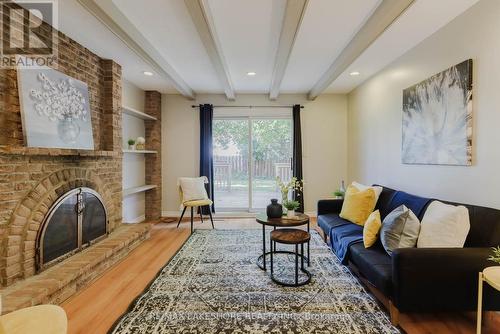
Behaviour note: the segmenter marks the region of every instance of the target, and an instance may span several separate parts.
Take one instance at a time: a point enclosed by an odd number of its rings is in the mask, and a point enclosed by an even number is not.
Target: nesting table
[[[278,254],[290,254],[297,255],[293,252],[284,250],[276,250],[276,242],[273,248],[273,241],[269,236],[269,250],[266,249],[266,226],[271,226],[275,232],[277,228],[282,228],[287,229],[306,225],[308,235],[310,232],[310,221],[309,216],[299,213],[293,220],[285,217],[277,218],[268,218],[266,214],[259,214],[256,218],[257,223],[262,224],[262,253],[257,260],[257,264],[260,269],[267,271],[266,262],[266,257]],[[279,284],[287,286],[297,286],[306,284],[310,281],[311,275],[307,270],[301,270],[308,276],[308,280],[299,284],[290,285],[279,281],[271,275],[272,280]],[[307,241],[307,256],[301,255],[301,262],[306,261],[308,266],[310,266],[310,241]]]

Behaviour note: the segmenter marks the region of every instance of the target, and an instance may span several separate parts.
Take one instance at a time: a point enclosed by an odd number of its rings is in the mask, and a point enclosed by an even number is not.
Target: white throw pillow
[[[206,190],[205,185],[208,181],[206,177],[191,178],[183,177],[178,179],[178,185],[182,188],[183,195],[182,204],[188,201],[208,199],[208,195]]]
[[[418,248],[444,247],[459,248],[463,247],[470,229],[469,213],[467,208],[463,206],[448,205],[438,201],[433,201],[428,207],[422,220],[420,234],[417,243]]]
[[[364,185],[354,181],[353,183],[352,181],[352,186],[356,187],[359,191],[363,191],[369,189],[373,189],[375,193],[375,201],[377,204],[380,195],[383,190],[383,187],[379,186],[370,186]]]

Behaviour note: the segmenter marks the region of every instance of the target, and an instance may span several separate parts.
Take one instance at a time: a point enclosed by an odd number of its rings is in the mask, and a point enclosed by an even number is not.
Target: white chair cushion
[[[178,185],[179,185],[182,191],[183,195],[182,203],[189,202],[187,201],[204,200],[209,199],[205,186],[208,181],[206,177],[189,178],[185,177],[181,177],[178,181]]]
[[[463,247],[470,229],[469,213],[467,208],[463,206],[448,205],[438,201],[433,201],[427,209],[421,223],[421,228],[419,238],[417,242],[417,248],[423,248],[440,247],[461,248]]]

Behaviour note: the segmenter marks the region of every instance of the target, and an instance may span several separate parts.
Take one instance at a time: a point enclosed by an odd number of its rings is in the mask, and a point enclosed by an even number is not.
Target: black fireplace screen
[[[107,235],[107,220],[105,207],[98,193],[88,188],[79,188],[71,191],[60,197],[49,211],[37,240],[38,244],[37,247],[38,269],[42,270],[77,252],[98,241]]]

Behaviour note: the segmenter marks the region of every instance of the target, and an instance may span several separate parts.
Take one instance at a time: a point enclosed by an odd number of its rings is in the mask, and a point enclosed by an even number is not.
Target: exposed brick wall
[[[58,41],[59,57],[56,69],[88,84],[95,151],[84,151],[52,149],[29,149],[24,147],[18,91],[17,74],[15,70],[0,70],[0,250],[0,284],[5,286],[34,274],[35,240],[43,217],[51,205],[64,191],[74,187],[86,185],[97,191],[105,199],[111,230],[121,224],[122,206],[121,102],[121,67],[112,61],[103,59],[58,31]]]
[[[146,184],[157,185],[157,188],[150,190],[146,192],[146,201],[145,214],[147,220],[152,220],[160,218],[161,214],[161,158],[161,93],[154,91],[147,91],[145,95],[145,112],[150,115],[156,117],[158,121],[146,121],[145,124],[146,145],[148,150],[156,150],[158,154],[147,154],[145,170],[146,174]]]

